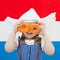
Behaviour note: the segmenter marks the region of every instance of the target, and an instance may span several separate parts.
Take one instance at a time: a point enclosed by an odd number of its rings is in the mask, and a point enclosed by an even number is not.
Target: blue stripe
[[[17,54],[15,49],[12,53],[9,53],[5,52],[4,48],[5,42],[0,42],[0,60],[18,60],[17,58]],[[52,43],[54,44],[56,50],[54,55],[50,56],[46,55],[43,51],[42,57],[42,60],[58,60],[56,59],[60,60],[60,42],[56,42],[58,41]]]

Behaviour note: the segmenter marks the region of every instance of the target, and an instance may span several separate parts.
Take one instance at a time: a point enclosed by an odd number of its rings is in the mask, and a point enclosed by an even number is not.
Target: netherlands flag
[[[14,52],[10,53],[5,52],[4,47],[5,43],[9,36],[11,31],[12,31],[13,27],[16,23],[17,22],[21,19],[19,18],[30,9],[32,8],[37,12],[37,16],[38,14],[39,16],[41,20],[41,21],[46,23],[46,32],[53,43],[55,47],[56,50],[54,55],[52,56],[48,56],[43,52],[42,60],[49,60],[47,59],[52,60],[60,60],[60,50],[59,52],[60,48],[60,1],[59,0],[55,1],[57,0],[49,0],[51,1],[47,0],[46,1],[42,0],[36,0],[38,1],[34,0],[21,0],[23,1],[19,0],[1,0],[0,3],[0,60],[17,60],[16,49]],[[37,18],[35,14],[35,16],[38,20],[38,16]]]

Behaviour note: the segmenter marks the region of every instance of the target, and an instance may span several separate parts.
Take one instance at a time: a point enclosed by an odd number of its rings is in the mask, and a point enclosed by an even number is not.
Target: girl
[[[27,18],[23,19],[25,18],[19,20],[21,21],[15,26],[8,39],[5,45],[5,49],[7,52],[11,52],[15,50],[13,49],[16,49],[16,47],[19,55],[19,60],[41,60],[41,55],[42,57],[41,53],[42,55],[42,50],[46,52],[45,53],[49,55],[53,55],[55,51],[54,47],[52,43],[45,32],[45,23],[41,22],[38,22],[38,18],[37,20],[35,16],[35,19],[28,20]],[[33,17],[34,14],[36,14],[34,10],[34,13],[29,15],[31,19],[31,15]],[[17,33],[18,35],[16,39],[16,37]],[[15,42],[18,41],[17,43]],[[28,15],[27,13],[26,15]],[[21,31],[21,35],[20,33]]]

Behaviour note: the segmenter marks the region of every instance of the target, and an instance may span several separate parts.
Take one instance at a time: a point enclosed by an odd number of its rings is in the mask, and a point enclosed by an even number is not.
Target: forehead
[[[35,23],[39,23],[35,21],[21,21],[23,22],[30,23],[28,24]]]
[[[29,24],[36,23],[38,24],[38,22],[25,22]]]
[[[38,22],[38,20],[23,20],[20,22],[28,22],[29,23]]]
[[[34,22],[26,22],[29,23],[36,23]]]

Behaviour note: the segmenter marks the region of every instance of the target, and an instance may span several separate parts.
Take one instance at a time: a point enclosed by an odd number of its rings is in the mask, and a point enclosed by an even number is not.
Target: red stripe
[[[0,0],[0,20],[4,20],[7,16],[9,16],[13,18],[17,18],[17,19],[25,12],[32,7],[36,10],[40,17],[42,17],[42,18],[53,12],[56,12],[56,20],[60,20],[60,0]]]

